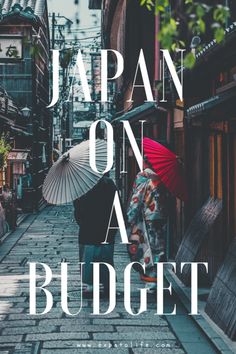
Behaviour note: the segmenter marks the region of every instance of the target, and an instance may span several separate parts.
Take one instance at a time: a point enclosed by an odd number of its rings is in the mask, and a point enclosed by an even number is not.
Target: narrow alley
[[[83,300],[83,310],[78,316],[72,317],[66,315],[62,312],[60,304],[60,281],[59,277],[61,260],[65,259],[69,264],[69,280],[68,289],[70,310],[76,313],[81,305],[78,300],[79,286],[78,253],[78,226],[73,220],[73,211],[71,206],[61,206],[59,207],[46,207],[42,212],[29,216],[7,239],[0,248],[0,278],[1,282],[0,297],[0,353],[8,354],[12,353],[21,354],[39,353],[46,354],[52,353],[59,354],[85,353],[98,353],[115,352],[120,354],[125,353],[171,353],[175,354],[192,353],[216,353],[187,314],[178,300],[169,298],[165,305],[165,312],[172,312],[173,302],[177,303],[177,316],[155,316],[156,303],[154,295],[150,295],[148,299],[148,311],[137,317],[129,315],[124,308],[123,295],[117,299],[116,310],[107,316],[92,316],[92,300]],[[52,293],[54,301],[53,309],[46,315],[29,317],[29,269],[28,262],[41,262],[49,265],[55,277],[48,288]],[[115,263],[118,280],[117,288],[122,294],[123,284],[122,274],[126,265],[130,262],[124,245],[120,245],[118,240],[115,250]],[[138,275],[134,271],[132,299],[134,311],[139,309],[139,288],[142,288]],[[45,308],[45,296],[43,292],[37,298],[37,310],[40,314]],[[102,300],[102,310],[106,311],[108,307],[107,301]],[[186,330],[180,332],[184,325]]]

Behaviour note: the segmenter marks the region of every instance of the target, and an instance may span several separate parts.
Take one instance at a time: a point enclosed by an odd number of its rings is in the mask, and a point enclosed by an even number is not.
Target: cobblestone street
[[[63,258],[70,262],[69,271],[69,308],[77,312],[80,304],[77,295],[79,287],[78,252],[78,226],[72,222],[73,215],[71,206],[63,206],[61,207],[47,207],[39,214],[29,216],[18,228],[0,247],[0,279],[1,283],[0,296],[0,353],[16,353],[20,354],[37,353],[47,354],[98,353],[112,352],[119,353],[166,353],[181,354],[186,352],[191,354],[198,353],[204,354],[216,353],[211,347],[184,310],[178,299],[173,299],[177,304],[177,316],[155,316],[156,305],[154,296],[149,296],[148,311],[137,317],[133,317],[124,310],[123,297],[118,298],[116,309],[113,313],[107,316],[92,316],[92,300],[84,300],[82,313],[74,317],[67,316],[62,312],[60,304],[60,279],[55,277],[48,288],[54,295],[54,307],[48,314],[41,316],[29,316],[29,276],[29,269],[28,262],[43,262],[50,266],[54,275],[60,275],[60,263]],[[115,264],[118,280],[118,290],[123,291],[123,272],[125,267],[129,262],[125,247],[121,245],[116,245],[115,252]],[[134,274],[133,286],[134,290],[132,298],[135,310],[139,307],[139,297],[138,288],[143,287],[139,282],[137,274]],[[45,307],[45,298],[43,294],[41,298],[37,298],[37,311],[42,312]],[[166,312],[172,312],[173,301],[169,298],[165,306]],[[103,300],[102,308],[106,311],[107,302]]]

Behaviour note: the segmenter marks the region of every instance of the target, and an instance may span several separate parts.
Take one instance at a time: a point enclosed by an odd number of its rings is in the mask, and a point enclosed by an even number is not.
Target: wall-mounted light
[[[25,106],[22,110],[21,108],[21,112],[24,118],[30,118],[31,114],[31,109],[26,106],[26,108]]]

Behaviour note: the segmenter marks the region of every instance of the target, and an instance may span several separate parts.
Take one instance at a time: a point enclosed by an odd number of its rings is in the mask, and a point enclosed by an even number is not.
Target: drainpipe
[[[159,16],[155,16],[155,51],[154,68],[154,94],[157,102],[158,98],[158,91],[156,86],[156,82],[158,82],[159,78],[159,70],[160,52],[160,45],[159,41],[157,37],[159,30]]]
[[[171,145],[172,141],[171,142],[172,132],[172,122],[171,122],[173,118],[173,116],[172,111],[168,110],[167,113],[167,140],[166,138],[168,145]]]

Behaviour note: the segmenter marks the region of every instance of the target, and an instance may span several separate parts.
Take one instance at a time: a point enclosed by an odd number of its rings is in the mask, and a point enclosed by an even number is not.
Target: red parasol
[[[177,156],[171,151],[159,143],[152,140],[153,139],[145,138],[144,137],[143,142],[144,153],[148,161],[151,165],[153,169],[158,175],[163,183],[170,192],[183,201],[187,201],[187,190],[183,172],[182,164],[180,162]]]

